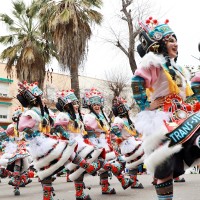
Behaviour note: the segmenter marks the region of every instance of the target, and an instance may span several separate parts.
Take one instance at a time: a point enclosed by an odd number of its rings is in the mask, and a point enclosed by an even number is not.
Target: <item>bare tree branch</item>
[[[106,83],[107,86],[113,94],[112,100],[113,99],[117,96],[121,96],[120,95],[125,89],[127,87],[130,80],[130,76],[129,78],[127,71],[126,73],[126,70],[122,72],[120,67],[120,69],[117,70],[117,69],[109,71],[108,70],[105,74],[106,78],[108,81]]]
[[[118,39],[116,46],[120,48],[124,53],[127,57],[129,57],[129,53],[128,52],[121,44],[119,40]]]

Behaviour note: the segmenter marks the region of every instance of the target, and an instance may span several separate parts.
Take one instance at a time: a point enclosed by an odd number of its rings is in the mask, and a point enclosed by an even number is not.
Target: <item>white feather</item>
[[[158,148],[153,152],[145,158],[144,164],[146,165],[148,172],[152,174],[153,175],[156,168],[158,166],[164,162],[167,159],[174,154],[178,152],[182,149],[182,145],[177,145],[173,147],[169,147],[169,142],[166,142],[166,143]]]
[[[123,119],[119,117],[115,117],[114,120],[113,124],[114,123],[119,124],[124,124],[124,120]]]
[[[161,67],[161,64],[166,62],[165,57],[164,59],[163,55],[159,55],[152,53],[154,52],[150,52],[146,54],[143,58],[138,68],[149,68],[151,66],[157,67]]]
[[[156,110],[154,111],[143,111],[137,114],[136,118],[135,119],[135,127],[138,132],[144,136],[142,137],[146,137],[149,135],[156,133],[167,133],[168,131],[164,123],[164,119],[165,121],[169,121],[169,118],[170,114],[162,111]]]
[[[53,145],[57,143],[57,141],[51,138],[48,138],[43,136],[39,136],[34,138],[29,142],[29,152],[31,155],[33,159],[34,159],[41,156],[45,155],[51,148],[52,150]]]

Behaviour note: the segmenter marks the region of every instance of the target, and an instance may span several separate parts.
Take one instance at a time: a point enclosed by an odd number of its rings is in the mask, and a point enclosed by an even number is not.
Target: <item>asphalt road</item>
[[[92,200],[117,200],[134,200],[157,200],[156,195],[154,188],[151,183],[152,179],[150,175],[141,175],[137,177],[143,184],[145,188],[139,190],[128,188],[127,190],[123,190],[120,185],[116,178],[114,177],[110,180],[111,186],[115,188],[118,194],[114,195],[101,195],[101,189],[99,183],[99,177],[97,176],[95,177],[87,175],[85,179],[86,187],[91,187],[91,190],[87,189],[84,191],[91,196]],[[14,196],[13,191],[13,187],[7,184],[9,179],[2,179],[2,182],[0,184],[0,200],[10,200],[14,199],[21,200],[42,200],[42,189],[40,184],[36,178],[34,178],[32,183],[31,183],[24,188],[20,188],[21,196]],[[186,183],[174,183],[174,200],[200,200],[200,175],[194,174],[187,175],[181,176],[186,179]],[[66,183],[65,177],[57,177],[53,184],[56,194],[53,200],[75,200],[75,195],[74,197],[75,192],[73,183]]]

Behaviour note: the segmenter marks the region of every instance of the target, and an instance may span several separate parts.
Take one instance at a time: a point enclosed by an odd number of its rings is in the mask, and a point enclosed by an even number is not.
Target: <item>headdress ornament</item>
[[[162,40],[163,39],[168,40],[171,35],[174,35],[174,33],[170,27],[168,25],[169,20],[167,18],[164,23],[159,23],[158,20],[154,19],[151,17],[149,17],[146,21],[145,23],[141,22],[139,22],[139,24],[142,29],[139,35],[139,39],[141,43],[140,45],[145,52],[146,53],[150,51],[157,51],[157,50],[159,46],[158,42]]]
[[[31,83],[27,83],[25,80],[24,82],[20,82],[18,83],[19,89],[18,89],[20,93],[22,93],[27,90],[32,93],[35,97],[38,96],[42,95],[43,94],[42,90],[38,87],[38,82]]]
[[[63,90],[59,92],[57,92],[57,94],[58,102],[63,109],[66,105],[75,101],[79,101],[78,100],[75,94],[74,95],[74,90]]]
[[[23,108],[21,106],[17,106],[19,107],[16,107],[13,113],[12,118],[13,121],[16,122],[18,121],[19,117],[23,112]]]
[[[104,104],[104,99],[101,92],[99,92],[96,88],[92,88],[87,92],[85,92],[84,97],[85,101],[87,104],[88,105],[99,104],[101,106],[105,105]]]
[[[18,99],[23,106],[26,107],[27,107],[29,103],[30,104],[36,101],[37,98],[35,97],[41,96],[43,94],[42,90],[38,87],[38,83],[36,82],[32,83],[28,83],[25,81],[23,82],[19,82],[18,85],[19,86],[18,90],[19,94],[17,96]]]
[[[120,97],[115,97],[113,100],[113,104],[112,109],[115,116],[116,116],[120,115],[119,116],[127,114],[129,110],[130,110],[128,104],[127,106],[127,102],[124,98]]]

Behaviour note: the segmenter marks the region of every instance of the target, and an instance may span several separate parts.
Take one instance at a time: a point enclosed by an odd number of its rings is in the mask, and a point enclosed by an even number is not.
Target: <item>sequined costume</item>
[[[142,189],[143,185],[137,180],[138,166],[143,164],[144,158],[144,151],[142,145],[142,141],[135,129],[134,125],[132,121],[129,116],[129,112],[130,110],[125,100],[126,99],[124,99],[120,97],[115,97],[117,98],[113,99],[113,103],[112,110],[115,116],[114,120],[111,126],[111,133],[115,134],[116,138],[116,143],[117,143],[120,150],[120,152],[126,164],[125,166],[128,171],[128,173],[133,181],[131,188],[138,189]]]
[[[164,24],[159,24],[157,20],[150,18],[146,21],[146,24],[140,22],[142,29],[139,35],[140,43],[138,46],[138,51],[142,57],[141,62],[136,71],[132,80],[133,97],[141,109],[141,112],[137,116],[135,122],[135,127],[137,131],[143,135],[143,145],[146,158],[144,161],[148,171],[152,173],[159,181],[156,188],[158,199],[173,199],[173,185],[172,178],[175,178],[184,173],[184,169],[193,165],[197,162],[200,155],[199,140],[200,131],[198,129],[198,124],[194,126],[189,123],[193,120],[193,118],[199,117],[198,113],[194,114],[194,107],[190,104],[185,103],[186,98],[194,94],[190,87],[186,70],[176,63],[178,45],[175,34],[168,25],[168,21]],[[152,103],[162,100],[162,104],[155,109],[151,109]],[[184,129],[182,133],[182,128],[188,126],[188,130]],[[189,124],[191,125],[189,129]]]
[[[20,195],[20,192],[19,187],[22,186],[22,187],[31,182],[31,181],[27,176],[27,171],[29,167],[30,163],[30,157],[28,152],[27,149],[26,143],[23,138],[23,134],[18,132],[17,127],[18,119],[8,126],[4,133],[9,137],[4,142],[4,152],[0,159],[0,165],[4,166],[5,168],[8,172],[7,174],[13,178],[9,181],[9,185],[15,186],[14,187],[14,195]],[[19,118],[21,114],[21,111],[22,110],[18,109],[14,112],[13,117]]]

